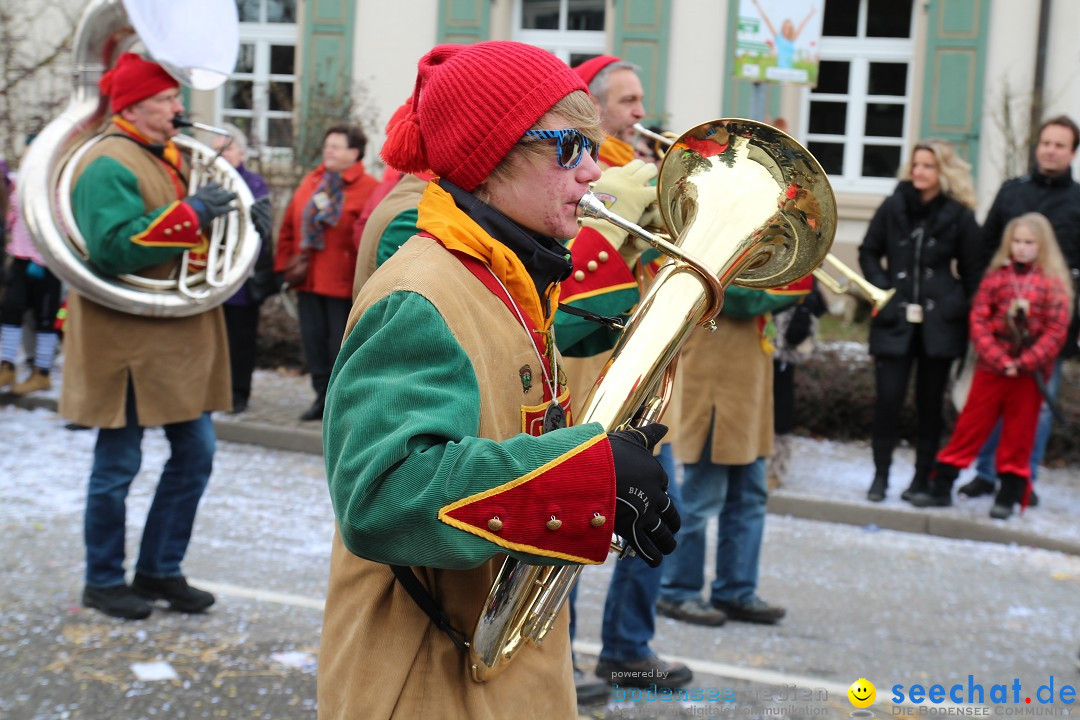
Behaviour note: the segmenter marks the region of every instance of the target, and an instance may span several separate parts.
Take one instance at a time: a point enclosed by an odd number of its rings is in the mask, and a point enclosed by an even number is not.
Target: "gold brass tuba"
[[[21,214],[48,267],[77,292],[105,306],[130,314],[179,317],[200,313],[230,297],[248,277],[258,255],[259,239],[249,218],[253,197],[238,172],[207,146],[181,134],[173,139],[190,162],[189,194],[212,179],[237,195],[237,211],[214,220],[206,269],[189,275],[186,251],[173,278],[155,279],[136,274],[109,276],[98,272],[89,261],[85,244],[71,211],[71,177],[79,159],[102,137],[98,134],[109,117],[109,99],[101,96],[97,81],[122,53],[141,41],[154,59],[182,83],[199,90],[213,89],[225,81],[235,66],[239,46],[237,9],[233,0],[186,0],[182,3],[165,3],[158,0],[92,0],[84,11],[73,41],[73,93],[63,113],[47,125],[30,146],[19,172]]]
[[[625,326],[610,357],[577,416],[579,423],[600,422],[608,431],[655,420],[658,396],[666,391],[664,373],[696,326],[710,323],[722,306],[724,289],[732,284],[757,288],[781,287],[809,275],[828,254],[836,228],[835,200],[829,180],[815,158],[795,140],[771,126],[743,119],[721,119],[693,127],[674,141],[662,164],[657,187],[660,212],[676,241],[674,245],[607,211],[591,193],[582,198],[578,213],[606,219],[640,237],[669,256]],[[580,566],[532,566],[508,557],[502,567],[475,628],[470,647],[473,680],[483,681],[496,675],[527,642],[539,645],[561,610],[580,571]],[[623,555],[626,542],[615,536],[611,548]]]

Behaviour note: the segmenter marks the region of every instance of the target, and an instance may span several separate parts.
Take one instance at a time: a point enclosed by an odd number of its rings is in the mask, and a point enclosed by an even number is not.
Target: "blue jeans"
[[[1044,456],[1052,428],[1053,416],[1048,404],[1044,401],[1041,407],[1036,432],[1036,436],[1030,460],[1031,482],[1036,482],[1038,468]],[[997,482],[997,473],[995,459],[1002,428],[1002,420],[999,419],[976,459],[976,469],[977,475],[993,483]],[[1046,386],[1047,392],[1052,401],[1056,401],[1060,386],[1062,360],[1059,356],[1050,379]]]
[[[186,553],[198,504],[209,480],[216,441],[210,413],[203,413],[198,419],[163,426],[171,447],[171,455],[164,467],[145,524],[136,569],[138,573],[158,579],[181,576],[180,564]],[[126,424],[123,428],[99,430],[89,484],[84,526],[86,550],[86,585],[93,587],[111,587],[124,584],[126,499],[130,486],[141,466],[143,428],[138,425],[133,388],[129,385],[126,412]]]
[[[648,644],[655,633],[656,600],[659,595],[663,564],[654,569],[637,557],[623,559],[616,562],[606,597],[601,633],[602,643],[600,660],[619,662],[630,662],[647,658],[654,655]],[[675,459],[669,443],[661,447],[658,458],[670,480],[668,493],[679,510],[680,504],[675,477]],[[680,540],[682,534],[677,534],[675,539]]]
[[[698,463],[684,466],[684,480],[680,490],[682,527],[678,535],[678,548],[665,560],[660,596],[668,602],[679,603],[699,597],[704,586],[704,573],[706,528],[710,517],[719,516],[719,529],[715,576],[712,586],[709,601],[744,604],[755,598],[766,511],[767,489],[764,457],[746,465],[717,465],[709,461],[711,437]]]

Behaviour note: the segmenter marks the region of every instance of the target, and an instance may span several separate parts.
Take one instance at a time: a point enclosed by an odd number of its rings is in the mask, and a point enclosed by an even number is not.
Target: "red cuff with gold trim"
[[[517,479],[450,504],[438,511],[441,521],[511,550],[578,563],[599,564],[606,559],[614,526],[615,494],[614,464],[607,434],[600,433],[548,463]]]
[[[197,215],[188,204],[179,201],[166,207],[145,230],[133,236],[130,241],[140,245],[155,247],[176,247],[187,248],[197,246],[202,242]]]
[[[562,282],[560,301],[566,303],[585,297],[618,290],[637,288],[636,279],[620,255],[604,237],[600,232],[588,227],[582,227],[577,236],[567,245],[572,255],[573,269],[570,278]]]

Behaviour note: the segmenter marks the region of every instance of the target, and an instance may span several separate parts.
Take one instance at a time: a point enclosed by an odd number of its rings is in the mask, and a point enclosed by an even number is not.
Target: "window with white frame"
[[[605,0],[517,0],[514,4],[513,39],[549,50],[569,65],[574,66],[605,51]]]
[[[844,191],[883,193],[893,187],[909,143],[905,135],[911,109],[910,95],[913,83],[914,34],[914,0],[827,0],[824,9],[818,86],[805,94],[802,133],[810,150],[829,174],[835,188]]]
[[[233,123],[247,133],[253,152],[262,149],[291,149],[293,142],[292,123],[295,80],[295,49],[298,31],[296,22],[297,0],[236,0],[240,22],[240,52],[235,72],[218,93],[218,113],[221,121]]]

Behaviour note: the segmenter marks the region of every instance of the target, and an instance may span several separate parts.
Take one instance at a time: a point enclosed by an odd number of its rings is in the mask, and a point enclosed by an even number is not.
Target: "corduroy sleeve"
[[[330,494],[343,540],[352,553],[377,562],[458,569],[476,567],[498,553],[506,553],[533,564],[600,563],[606,558],[614,516],[614,469],[609,442],[599,423],[567,428],[536,437],[521,434],[500,442],[478,437],[483,388],[479,387],[472,363],[437,310],[426,298],[411,292],[396,292],[376,303],[364,313],[342,345],[330,382],[323,431]],[[550,528],[552,516],[561,522]]]
[[[419,211],[415,208],[410,208],[400,213],[392,219],[379,239],[376,260],[376,267],[380,267],[387,260],[410,238],[418,232],[417,223]]]
[[[101,156],[85,168],[72,193],[73,212],[80,231],[86,241],[89,258],[100,271],[113,275],[134,272],[146,267],[168,261],[187,249],[194,248],[202,243],[197,217],[189,205],[179,202],[146,211],[135,174],[116,159]]]

